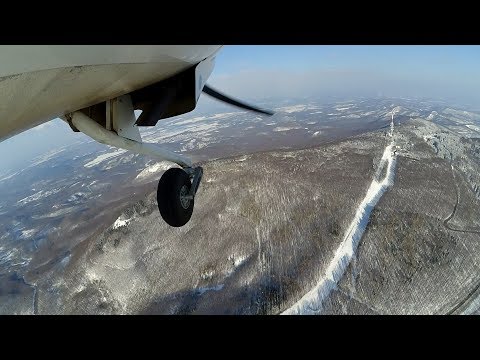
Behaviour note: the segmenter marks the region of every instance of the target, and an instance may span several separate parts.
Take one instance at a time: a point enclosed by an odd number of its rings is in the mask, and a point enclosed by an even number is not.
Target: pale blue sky
[[[241,96],[261,97],[266,96],[306,96],[311,95],[326,96],[330,94],[337,96],[373,96],[382,95],[389,96],[442,98],[460,103],[468,103],[474,106],[480,102],[480,46],[428,46],[424,45],[406,46],[395,45],[391,46],[374,45],[370,46],[359,45],[353,46],[295,46],[225,46],[217,57],[215,71],[210,80],[212,84]]]
[[[377,71],[410,73],[414,75],[420,75],[425,72],[435,75],[441,74],[445,71],[462,74],[467,74],[473,71],[479,72],[478,65],[480,58],[480,46],[424,46],[420,45],[408,46],[397,45],[387,46],[378,45],[332,46],[293,45],[269,46],[247,45],[249,46],[224,46],[217,58],[217,64],[215,70],[217,74],[228,74],[238,71],[252,69],[269,69],[274,68],[286,70],[298,69],[311,70],[319,67],[335,69],[348,68],[363,68]]]
[[[480,46],[362,46],[274,46],[270,45],[238,46],[229,45],[223,47],[217,56],[215,69],[209,80],[211,85],[232,96],[252,101],[268,97],[285,98],[313,97],[319,100],[344,99],[361,96],[366,97],[384,96],[403,97],[425,97],[449,101],[453,104],[466,104],[471,108],[480,109]],[[0,143],[0,153],[17,155],[13,157],[0,157],[0,173],[17,163],[23,162],[53,147],[68,144],[78,138],[77,134],[72,133],[68,126],[58,119],[41,128],[33,129]],[[197,111],[205,110],[214,103],[206,96],[202,96]],[[228,107],[215,103],[218,108],[224,110]],[[59,139],[59,143],[53,143],[47,139]]]

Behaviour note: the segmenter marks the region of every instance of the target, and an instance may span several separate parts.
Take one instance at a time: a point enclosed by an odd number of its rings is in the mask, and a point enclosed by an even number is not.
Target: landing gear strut
[[[202,167],[192,167],[192,161],[186,156],[168,150],[156,144],[142,142],[141,136],[138,128],[135,124],[135,117],[130,95],[125,95],[118,98],[112,99],[110,105],[106,107],[106,119],[110,119],[109,123],[104,126],[101,122],[96,121],[79,110],[70,114],[64,118],[76,131],[80,131],[101,143],[132,151],[135,153],[147,155],[162,161],[169,161],[177,164],[183,168],[172,168],[166,171],[160,179],[157,191],[157,200],[161,216],[170,226],[179,227],[185,225],[190,219],[193,211],[195,195],[198,189],[203,173]]]
[[[203,170],[200,166],[195,168],[189,168],[185,169],[175,168],[168,169],[160,178],[157,190],[157,201],[160,213],[165,222],[174,227],[180,227],[186,224],[191,218],[194,206],[194,198],[201,180],[203,174]]]

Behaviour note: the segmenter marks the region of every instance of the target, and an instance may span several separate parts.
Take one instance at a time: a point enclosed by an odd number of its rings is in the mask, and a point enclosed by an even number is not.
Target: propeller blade
[[[207,85],[204,85],[203,90],[206,94],[216,99],[227,103],[244,109],[264,114],[270,116],[274,114],[275,113],[269,110],[264,110],[247,104],[234,99],[227,96],[221,93],[220,93]]]

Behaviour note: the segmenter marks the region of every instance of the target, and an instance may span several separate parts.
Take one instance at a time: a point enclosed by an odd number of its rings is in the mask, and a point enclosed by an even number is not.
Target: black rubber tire
[[[188,174],[183,170],[179,168],[170,168],[160,178],[157,190],[157,201],[159,210],[162,217],[170,226],[176,227],[180,227],[186,224],[190,219],[192,215],[194,206],[194,199],[190,200],[187,210],[182,205],[180,199],[180,192],[183,186],[186,186],[189,192],[191,186],[191,182]]]

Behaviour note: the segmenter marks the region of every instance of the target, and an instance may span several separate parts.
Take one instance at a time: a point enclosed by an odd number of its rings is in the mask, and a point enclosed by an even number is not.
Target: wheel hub
[[[188,209],[190,205],[189,189],[188,189],[186,185],[183,185],[180,191],[180,201],[181,205],[184,209]]]

